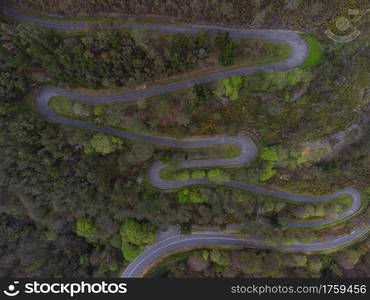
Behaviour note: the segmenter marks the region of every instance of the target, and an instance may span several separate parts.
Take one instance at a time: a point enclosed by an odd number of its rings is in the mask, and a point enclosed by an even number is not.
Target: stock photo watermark
[[[94,283],[82,281],[78,282],[69,283],[59,282],[40,282],[36,280],[32,280],[31,282],[26,282],[21,284],[19,281],[15,281],[7,286],[7,288],[3,290],[3,294],[9,297],[14,297],[21,293],[22,295],[29,294],[63,294],[68,296],[72,298],[73,297],[79,294],[85,294],[89,295],[96,294],[127,294],[127,283],[115,283],[103,281]]]
[[[349,32],[344,35],[340,35],[335,33],[330,29],[326,30],[325,33],[329,38],[337,42],[346,43],[350,42],[356,39],[362,32],[356,28],[356,23],[358,23],[366,14],[370,12],[370,9],[365,10],[353,9],[349,9],[348,14],[351,18],[343,17],[338,17],[335,23],[336,29],[341,32]]]

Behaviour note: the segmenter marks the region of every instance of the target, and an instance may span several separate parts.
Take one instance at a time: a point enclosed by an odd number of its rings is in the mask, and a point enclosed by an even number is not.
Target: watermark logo
[[[127,283],[121,282],[108,282],[104,281],[98,282],[87,282],[83,281],[79,282],[40,282],[36,280],[31,281],[33,282],[25,282],[15,281],[6,288],[3,292],[6,296],[12,297],[16,296],[21,293],[22,297],[28,294],[65,294],[72,298],[79,294],[88,294],[91,296],[95,294],[102,294],[106,295],[113,294],[126,294],[128,290],[127,289]]]
[[[337,42],[345,43],[350,42],[357,38],[361,33],[361,31],[356,28],[354,24],[358,22],[363,16],[369,12],[370,12],[370,9],[363,11],[361,11],[357,9],[349,9],[348,11],[348,15],[352,16],[353,20],[349,20],[348,18],[342,17],[337,18],[335,24],[337,29],[342,32],[350,32],[344,35],[340,35],[335,33],[331,30],[330,29],[325,31],[325,34],[331,39]]]
[[[12,285],[11,283],[8,287],[8,289],[3,291],[4,294],[10,297],[17,296],[20,292],[20,291],[16,289],[16,285],[20,282],[18,281],[14,281]]]

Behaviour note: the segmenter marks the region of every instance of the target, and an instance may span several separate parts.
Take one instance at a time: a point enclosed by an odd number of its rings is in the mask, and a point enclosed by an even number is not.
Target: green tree
[[[276,174],[276,170],[273,169],[274,165],[273,161],[268,161],[265,165],[263,172],[260,176],[260,181],[266,181],[268,180]]]
[[[235,59],[235,46],[233,42],[231,40],[229,36],[229,33],[225,32],[227,33],[221,33],[216,36],[215,41],[215,46],[218,50],[219,51],[219,55],[218,59],[221,66],[228,66],[233,64]]]
[[[138,221],[133,219],[129,219],[124,221],[120,229],[121,237],[123,241],[135,245],[140,246],[152,243],[156,237],[156,227],[152,223],[145,221]]]
[[[308,257],[307,268],[309,271],[315,273],[319,273],[321,270],[323,266],[323,263],[320,257],[314,256],[310,257]]]
[[[191,178],[198,179],[200,179],[205,178],[206,174],[205,171],[199,170],[195,171],[191,173]]]
[[[149,160],[152,156],[154,152],[153,146],[148,144],[137,143],[133,146],[133,150],[136,156],[139,160],[140,161],[145,161]]]
[[[230,179],[229,175],[224,172],[223,170],[219,169],[213,169],[209,171],[207,175],[209,179],[215,182],[222,182],[229,181]]]
[[[95,239],[97,236],[97,230],[93,223],[89,220],[85,218],[80,218],[76,220],[76,234],[89,240]]]
[[[243,83],[243,80],[241,76],[235,76],[221,80],[221,85],[219,85],[219,90],[215,93],[219,96],[223,96],[224,95],[230,99],[235,101],[239,99],[239,93]]]
[[[203,195],[200,189],[196,188],[194,189],[183,189],[177,193],[177,201],[180,203],[203,203],[207,201],[208,200],[206,196]]]
[[[211,96],[212,96],[212,92],[208,85],[204,84],[198,84],[193,87],[193,88],[195,95],[195,99],[197,100],[193,103],[196,105],[204,104],[208,102],[209,101]]]
[[[263,160],[276,162],[277,161],[282,161],[288,158],[286,157],[288,156],[285,150],[280,146],[273,146],[271,147],[266,147],[261,150],[261,154],[260,155]]]
[[[210,257],[209,255],[210,260],[218,265],[225,267],[229,265],[230,263],[230,257],[229,252],[216,249],[212,249],[210,252]]]
[[[98,133],[94,135],[94,137],[90,140],[90,144],[92,148],[92,149],[101,154],[108,154],[118,149],[122,149],[123,141],[123,140],[117,137],[112,136],[101,133]],[[89,152],[89,147],[84,151]]]
[[[127,242],[123,242],[122,244],[122,248],[121,248],[124,259],[128,261],[129,262],[133,261],[140,253],[142,251],[142,247],[136,246],[131,244]]]
[[[180,203],[189,203],[190,201],[190,190],[185,188],[186,189],[183,189],[178,192],[177,193],[177,201]]]
[[[189,180],[190,178],[190,173],[187,171],[183,171],[181,172],[176,174],[174,179],[177,180],[182,181]]]
[[[202,203],[207,201],[207,199],[202,193],[200,190],[201,189],[193,189],[190,194],[190,202],[195,203]]]

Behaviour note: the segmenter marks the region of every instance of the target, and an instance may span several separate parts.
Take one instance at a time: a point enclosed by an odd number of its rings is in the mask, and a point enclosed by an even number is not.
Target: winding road
[[[254,142],[248,137],[242,135],[233,137],[211,137],[179,140],[175,138],[148,136],[108,127],[99,127],[94,124],[65,117],[57,114],[49,107],[49,102],[53,97],[60,96],[66,97],[82,103],[93,104],[107,104],[121,102],[128,102],[176,91],[200,84],[222,79],[237,75],[251,74],[260,71],[285,71],[299,66],[305,61],[308,51],[308,46],[305,40],[296,31],[272,30],[244,30],[220,27],[195,25],[187,26],[135,23],[128,23],[128,29],[145,29],[149,31],[157,31],[165,33],[179,33],[196,34],[200,31],[205,31],[210,35],[214,35],[220,32],[228,32],[232,39],[246,39],[255,38],[287,44],[291,50],[291,55],[284,61],[223,71],[200,77],[119,95],[103,96],[94,96],[81,94],[61,88],[49,86],[41,89],[37,94],[36,103],[37,110],[49,120],[69,126],[97,131],[140,142],[150,143],[154,145],[178,148],[203,148],[213,146],[232,145],[238,145],[241,151],[238,157],[222,159],[187,160],[179,162],[178,166],[183,168],[229,166],[241,166],[256,158],[258,150]],[[319,251],[333,249],[351,242],[363,236],[369,232],[369,228],[355,230],[350,234],[340,236],[327,242],[313,242],[309,244],[279,245],[274,247],[263,241],[242,241],[238,235],[214,232],[210,233],[195,233],[188,235],[183,235],[176,233],[165,239],[159,240],[142,252],[122,273],[122,277],[140,277],[144,271],[160,257],[174,250],[193,246],[216,245],[231,245],[247,247],[275,249],[297,251]],[[345,194],[352,198],[351,207],[335,217],[307,222],[301,221],[288,223],[288,227],[297,228],[302,228],[325,225],[351,217],[361,209],[361,196],[354,188],[346,188],[330,195],[322,196],[300,195],[232,181],[221,182],[214,182],[208,179],[170,180],[161,179],[160,172],[167,166],[164,162],[156,161],[149,170],[149,181],[158,188],[168,190],[193,185],[220,185],[296,202],[323,202]],[[33,17],[2,5],[1,9],[4,14],[17,20],[33,22],[41,26],[63,30],[84,30],[88,22],[57,21]]]
[[[190,235],[175,235],[163,240],[158,241],[149,248],[145,249],[133,262],[126,267],[121,276],[124,278],[141,277],[144,272],[158,259],[166,254],[179,249],[184,248],[207,246],[231,246],[255,248],[274,249],[289,251],[305,251],[303,252],[320,251],[334,249],[341,245],[347,244],[354,240],[359,238],[365,234],[368,230],[355,230],[351,234],[341,236],[326,242],[313,242],[309,244],[304,244],[298,243],[293,245],[287,246],[284,245],[272,246],[263,241],[247,241],[240,239],[240,236],[235,234],[213,233],[194,233]]]

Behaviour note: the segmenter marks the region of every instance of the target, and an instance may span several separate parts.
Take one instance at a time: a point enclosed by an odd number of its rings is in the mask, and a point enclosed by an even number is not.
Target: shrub
[[[110,237],[109,243],[112,247],[117,248],[121,248],[122,240],[121,242],[121,237],[119,233],[114,234],[111,238]]]
[[[227,97],[232,100],[238,100],[239,98],[239,92],[242,86],[243,81],[241,76],[235,76],[228,78],[224,79],[221,81],[223,86],[223,91],[222,93]]]
[[[48,241],[56,241],[58,238],[58,234],[56,232],[52,231],[47,231],[46,233],[46,237]]]
[[[230,179],[230,178],[226,173],[219,169],[213,169],[209,171],[207,175],[209,179],[215,182],[222,182],[229,181]]]
[[[104,114],[105,110],[105,106],[103,105],[97,105],[94,110],[94,115],[97,116],[102,116]]]
[[[93,223],[89,220],[84,218],[78,218],[76,222],[76,233],[77,235],[85,238],[91,240],[91,239],[95,239],[97,236],[97,230]]]
[[[203,203],[207,201],[208,200],[202,193],[200,189],[183,189],[177,193],[177,201],[180,203]]]
[[[91,149],[96,151],[96,152],[104,155],[113,152],[118,149],[122,149],[123,140],[117,137],[112,136],[101,133],[99,133],[94,135],[94,137],[90,140],[90,144],[85,151],[86,153],[91,152]]]
[[[204,260],[208,260],[209,258],[209,251],[205,249],[202,251],[202,256]]]
[[[203,84],[198,84],[193,87],[193,89],[195,94],[195,98],[196,98],[195,104],[200,105],[198,104],[203,104],[208,102],[212,94],[212,92],[210,88],[207,85]]]
[[[64,97],[53,97],[50,102],[50,106],[56,113],[66,116],[74,117],[73,104],[72,100],[69,99]]]
[[[200,170],[192,172],[191,177],[194,179],[201,179],[205,178],[206,174],[205,171]]]
[[[190,193],[189,189],[183,189],[177,193],[177,201],[180,203],[189,203],[190,201]]]
[[[127,242],[134,245],[140,246],[152,243],[156,237],[156,227],[152,223],[144,221],[139,222],[139,221],[131,219],[127,219],[129,220],[124,221],[120,229],[121,238],[124,243]]]
[[[121,248],[124,259],[129,262],[133,261],[140,253],[143,250],[139,247],[126,242],[123,242],[122,244],[122,248]]]
[[[316,37],[312,35],[304,34],[303,36],[307,42],[309,46],[307,57],[303,65],[303,68],[309,68],[318,66],[321,62],[322,52],[319,41]]]
[[[272,162],[282,161],[286,160],[288,155],[287,154],[285,150],[280,146],[274,146],[270,147],[266,147],[261,150],[261,154],[260,155],[261,159],[265,160],[266,161],[274,161]]]
[[[175,179],[176,180],[182,181],[189,180],[190,178],[190,173],[186,171],[179,173],[176,174]]]
[[[274,163],[272,161],[268,161],[263,171],[263,172],[260,177],[260,181],[266,181],[272,177],[276,174],[276,170],[273,169]]]
[[[215,46],[219,51],[219,55],[218,59],[221,66],[228,66],[233,64],[235,59],[235,46],[233,42],[231,40],[228,33],[227,32],[225,33],[221,33],[215,37]]]
[[[278,159],[278,157],[276,149],[271,147],[266,147],[261,150],[261,155],[260,153],[261,159],[262,159],[266,161],[277,161]]]
[[[230,263],[230,256],[228,252],[219,250],[217,249],[212,249],[210,252],[210,260],[218,265],[225,267],[229,265]]]
[[[205,198],[199,189],[195,189],[190,192],[190,202],[195,203],[202,203],[207,201],[207,198]]]
[[[305,163],[306,161],[306,157],[301,154],[303,153],[295,151],[290,151],[289,155],[292,159],[294,163],[299,164]]]
[[[133,150],[137,158],[141,161],[146,161],[150,159],[152,157],[154,150],[153,146],[148,144],[140,144],[138,143],[133,146]]]
[[[90,116],[92,112],[90,107],[87,105],[85,105],[77,102],[73,104],[73,108],[72,108],[74,113],[78,116],[82,117],[86,117]]]

